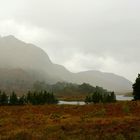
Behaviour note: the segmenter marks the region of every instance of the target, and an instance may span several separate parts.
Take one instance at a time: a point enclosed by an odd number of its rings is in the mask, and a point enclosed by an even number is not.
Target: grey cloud
[[[134,80],[136,74],[140,71],[140,67],[139,63],[140,59],[139,55],[140,49],[140,1],[138,0],[99,0],[101,1],[93,0],[38,0],[18,0],[14,0],[10,1],[6,0],[0,0],[1,3],[0,8],[0,22],[7,20],[14,20],[15,24],[22,25],[29,28],[21,30],[21,26],[18,26],[18,29],[15,29],[14,24],[10,32],[3,30],[2,34],[5,35],[11,33],[17,36],[18,38],[28,42],[29,41],[43,48],[49,55],[52,60],[56,63],[64,65],[68,68],[73,71],[79,71],[91,69],[95,69],[103,71],[107,71],[119,74],[125,76],[131,80]],[[27,30],[32,30],[28,33]],[[32,33],[37,35],[31,35]]]

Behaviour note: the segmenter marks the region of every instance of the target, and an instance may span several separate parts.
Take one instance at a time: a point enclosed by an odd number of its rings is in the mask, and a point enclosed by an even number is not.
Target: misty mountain
[[[119,92],[123,92],[132,90],[131,89],[132,84],[130,81],[123,77],[110,73],[105,73],[97,71],[88,71],[76,73],[73,73],[69,71],[64,67],[60,65],[52,63],[48,56],[42,49],[37,47],[32,44],[29,44],[24,42],[17,39],[13,36],[7,36],[5,37],[0,37],[0,89],[19,90],[30,89],[35,81],[44,81],[50,84],[56,83],[56,82],[60,81],[71,82],[79,84],[85,82],[95,86],[97,85],[109,90],[113,90]]]

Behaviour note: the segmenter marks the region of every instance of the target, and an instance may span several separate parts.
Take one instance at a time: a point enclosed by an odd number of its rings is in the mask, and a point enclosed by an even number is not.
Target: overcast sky
[[[110,72],[118,74],[124,76],[133,82],[136,77],[138,72],[140,72],[140,0],[0,0],[0,34],[3,36],[11,34],[20,39],[27,42],[32,43],[44,49],[47,53],[52,61],[59,64],[63,65],[71,71],[76,72],[88,70],[98,70],[106,72]]]

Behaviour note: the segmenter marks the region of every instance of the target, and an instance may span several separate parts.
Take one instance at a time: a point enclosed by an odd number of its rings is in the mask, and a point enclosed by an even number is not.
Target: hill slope
[[[86,82],[94,86],[98,85],[109,90],[113,90],[118,92],[127,91],[131,90],[131,87],[132,83],[128,80],[123,77],[114,74],[108,73],[104,73],[97,71],[89,71],[77,73],[72,73],[62,66],[57,64],[53,64],[50,60],[47,54],[41,49],[31,44],[28,44],[21,41],[17,39],[13,36],[9,36],[5,37],[0,37],[0,88],[2,89],[3,87],[7,88],[7,84],[9,89],[9,90],[13,90],[16,86],[20,89],[25,89],[25,87],[29,89],[31,86],[36,80],[45,81],[48,83],[54,83],[59,81],[63,81],[77,83],[81,83]],[[25,86],[23,85],[17,86],[20,82],[18,81],[24,81],[28,86],[23,87]],[[10,83],[12,82],[13,84]]]

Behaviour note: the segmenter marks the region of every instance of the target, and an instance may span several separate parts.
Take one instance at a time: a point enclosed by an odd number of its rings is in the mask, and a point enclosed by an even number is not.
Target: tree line
[[[97,86],[95,87],[87,83],[78,84],[65,82],[58,82],[54,84],[48,84],[44,82],[36,81],[33,85],[33,90],[36,91],[46,90],[50,92],[52,92],[56,95],[60,95],[58,96],[63,95],[63,96],[66,95],[87,95],[91,93],[93,93],[97,91],[97,92],[104,93],[108,92],[107,90],[101,87]]]
[[[86,95],[85,102],[88,103],[107,103],[116,102],[116,96],[114,92],[108,92],[104,93],[96,91],[95,92],[87,96]]]
[[[17,95],[15,92],[12,92],[12,94],[8,95],[4,92],[0,91],[0,105],[22,105],[29,104],[36,105],[51,104],[57,104],[58,102],[58,101],[54,95],[53,93],[50,93],[46,91],[34,92],[30,92],[30,91],[25,95],[23,95],[19,97]]]
[[[103,88],[98,86],[95,87],[87,83],[80,84],[80,85],[72,83],[62,82],[58,82],[55,84],[50,85],[45,83],[46,82],[42,82],[36,81],[34,84],[33,89],[36,91],[41,91],[42,89],[44,90],[46,89],[55,93],[55,95],[59,95],[57,96],[64,95],[62,96],[69,95],[85,95],[86,99],[85,97],[85,102],[88,103],[97,103],[101,102],[105,103],[110,102],[114,102],[116,101],[116,97],[114,92],[110,92]]]

